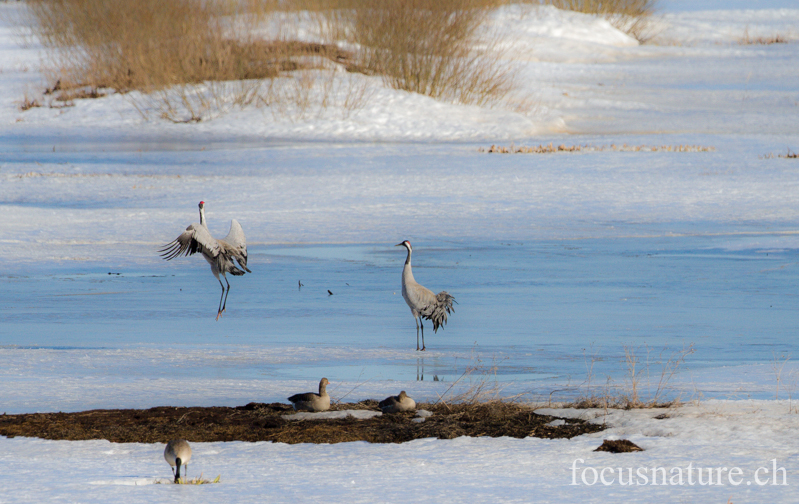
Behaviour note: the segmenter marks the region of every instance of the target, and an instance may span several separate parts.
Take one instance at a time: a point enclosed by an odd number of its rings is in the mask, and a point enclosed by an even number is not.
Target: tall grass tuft
[[[249,26],[240,26],[241,22],[253,19],[246,10],[246,2],[237,3],[220,0],[31,0],[26,4],[32,17],[34,31],[45,46],[53,50],[48,67],[51,81],[60,80],[62,89],[79,86],[114,88],[121,92],[133,90],[151,90],[177,84],[197,83],[209,80],[239,80],[273,77],[281,70],[291,46],[255,39]]]
[[[304,70],[322,68],[326,61],[347,61],[348,55],[333,46],[292,40],[297,31],[287,16],[275,24],[280,28],[267,39],[258,31],[270,16],[278,15],[278,0],[30,0],[27,4],[30,25],[38,39],[49,49],[43,70],[47,79],[62,98],[97,96],[99,88],[111,88],[121,93],[142,91],[130,97],[134,106],[145,116],[155,115],[174,122],[195,122],[217,115],[229,107],[275,102],[272,81],[281,76],[301,76]]]
[[[103,95],[97,89],[110,88],[119,92],[142,91],[131,99],[142,114],[159,116],[175,122],[201,121],[235,105],[269,105],[273,110],[300,111],[301,117],[310,106],[325,108],[340,96],[347,114],[365,102],[364,79],[344,79],[344,85],[332,85],[336,79],[319,78],[319,74],[344,66],[348,71],[381,75],[386,83],[395,88],[459,102],[481,105],[498,101],[513,88],[511,67],[492,52],[491,39],[485,36],[484,23],[495,0],[267,0],[32,0],[26,4],[34,34],[49,50],[43,71],[52,88],[68,98]],[[329,43],[300,42],[297,21],[309,12],[320,20],[319,37]],[[341,41],[354,46],[353,53],[339,49]],[[271,36],[263,36],[265,26],[271,27]]]
[[[541,0],[542,3],[549,4],[559,9],[597,15],[605,18],[615,27],[627,33],[642,42],[650,38],[649,22],[657,7],[658,0]]]
[[[503,61],[495,50],[495,41],[482,32],[493,2],[475,0],[351,0],[351,8],[336,11],[337,23],[343,32],[359,47],[358,54],[360,64],[366,72],[381,75],[385,83],[394,88],[422,94],[439,99],[447,99],[462,103],[482,105],[500,100],[513,89],[513,73],[509,65]]]

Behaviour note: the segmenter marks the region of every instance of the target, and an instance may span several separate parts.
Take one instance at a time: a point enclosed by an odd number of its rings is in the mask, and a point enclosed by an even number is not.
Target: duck
[[[326,387],[329,383],[328,379],[323,377],[320,381],[318,393],[311,392],[296,394],[288,398],[292,404],[295,411],[305,411],[316,412],[325,411],[330,409],[330,397],[326,391]]]
[[[408,396],[404,390],[397,396],[390,396],[379,403],[379,406],[383,413],[395,413],[415,410],[416,404],[414,400]]]

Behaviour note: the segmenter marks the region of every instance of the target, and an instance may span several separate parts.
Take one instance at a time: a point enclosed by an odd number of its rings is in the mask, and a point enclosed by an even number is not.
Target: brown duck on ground
[[[379,403],[379,406],[383,413],[395,413],[415,410],[416,404],[414,400],[407,395],[405,391],[401,391],[398,396],[390,396]]]
[[[326,391],[326,387],[329,383],[328,378],[322,378],[319,384],[319,393],[310,392],[306,393],[296,394],[287,399],[292,403],[295,411],[306,411],[315,412],[330,410],[330,397]]]

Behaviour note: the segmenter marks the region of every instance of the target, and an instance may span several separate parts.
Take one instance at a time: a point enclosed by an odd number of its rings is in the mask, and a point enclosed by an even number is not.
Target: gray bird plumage
[[[227,273],[237,276],[252,272],[247,268],[247,256],[246,239],[240,224],[233,218],[228,235],[223,240],[213,238],[206,225],[204,211],[204,201],[199,202],[200,223],[191,223],[183,233],[160,250],[162,256],[166,261],[182,255],[188,256],[200,252],[211,267],[212,272],[222,288],[218,312],[216,319],[225,311],[227,295],[230,285],[225,275]],[[227,285],[227,291],[219,276],[221,274]],[[239,267],[235,265],[234,260],[238,263]]]
[[[416,404],[414,400],[408,396],[405,391],[401,391],[398,396],[390,396],[379,403],[379,406],[383,413],[395,413],[415,410]]]
[[[439,327],[446,325],[448,314],[454,312],[453,303],[457,304],[453,296],[445,291],[436,294],[416,282],[413,276],[411,264],[412,245],[406,240],[396,246],[404,246],[408,252],[402,274],[402,295],[410,309],[417,325],[417,352],[419,349],[419,330],[421,326],[422,344],[421,352],[426,350],[424,339],[423,319],[431,320],[435,333]]]
[[[319,393],[312,392],[296,394],[288,398],[292,404],[295,411],[309,411],[313,412],[330,410],[330,397],[326,391],[326,387],[329,383],[328,378],[321,378],[319,385]]]
[[[180,470],[181,466],[185,467],[184,472],[184,480],[187,472],[187,465],[191,458],[192,452],[190,445],[186,440],[179,439],[169,441],[166,446],[164,452],[164,458],[172,468],[174,477],[174,483],[180,483]]]

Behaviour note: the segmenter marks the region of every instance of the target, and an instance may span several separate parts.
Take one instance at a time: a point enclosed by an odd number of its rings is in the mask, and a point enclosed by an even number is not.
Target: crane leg
[[[426,349],[424,341],[424,333],[423,320],[420,316],[419,322],[420,321],[421,330],[422,346],[421,351],[425,351]],[[418,341],[417,343],[417,351],[418,349]]]
[[[224,296],[225,294],[225,288],[221,280],[217,277],[218,280],[222,289],[222,293],[221,293],[218,311],[216,318],[217,321],[221,315],[223,311],[222,305]]]
[[[419,351],[419,323],[417,318],[415,317],[416,326],[417,332],[417,346],[416,350]]]
[[[221,312],[225,312],[226,310],[226,304],[227,296],[229,292],[230,287],[229,283],[226,278],[226,276],[223,276],[227,285],[227,289],[225,293],[224,301],[222,305]]]

